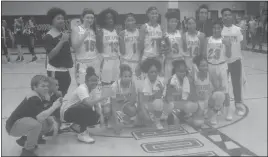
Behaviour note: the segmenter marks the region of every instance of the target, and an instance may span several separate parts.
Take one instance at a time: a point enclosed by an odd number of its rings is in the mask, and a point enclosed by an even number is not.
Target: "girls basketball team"
[[[137,125],[143,123],[154,123],[158,129],[162,129],[163,127],[160,121],[179,117],[173,113],[174,109],[181,111],[190,122],[197,126],[201,126],[204,122],[204,118],[210,118],[209,122],[213,125],[217,124],[217,114],[226,106],[227,112],[226,120],[232,120],[232,111],[230,105],[230,98],[228,90],[228,77],[227,72],[228,68],[227,61],[232,55],[232,45],[230,40],[222,37],[221,33],[223,28],[222,21],[216,21],[213,25],[213,36],[206,38],[204,34],[196,30],[196,22],[194,18],[187,19],[187,24],[188,28],[186,33],[176,29],[179,20],[175,11],[168,11],[165,16],[167,20],[167,31],[164,31],[159,22],[159,13],[156,7],[151,7],[145,12],[149,20],[138,29],[136,25],[135,15],[131,13],[126,14],[125,19],[125,30],[118,32],[115,27],[117,23],[117,18],[118,14],[115,10],[109,9],[104,10],[98,15],[97,19],[100,29],[96,30],[94,19],[95,15],[93,11],[89,9],[84,9],[82,16],[82,24],[74,29],[72,33],[72,43],[76,56],[76,80],[78,84],[83,84],[86,73],[88,67],[93,68],[99,79],[97,87],[99,95],[106,95],[107,99],[99,104],[99,108],[102,108],[101,113],[107,112],[112,117],[116,119]],[[114,120],[115,124],[112,127],[118,128],[120,126],[118,120]],[[227,9],[222,12],[223,16],[225,12],[231,12]],[[167,48],[163,48],[163,43]]]
[[[54,27],[50,30],[51,45],[46,48],[49,57],[50,69],[53,65],[55,70],[48,70],[50,77],[55,77],[58,82],[60,97],[66,94],[70,84],[66,79],[71,77],[68,70],[72,63],[68,46],[70,41],[75,53],[75,77],[78,87],[63,101],[55,101],[57,108],[56,116],[57,121],[73,123],[80,126],[80,132],[77,139],[83,142],[91,143],[95,141],[90,135],[90,127],[97,124],[103,127],[112,127],[116,133],[120,133],[123,127],[127,125],[134,126],[141,125],[145,126],[152,125],[159,129],[163,129],[165,123],[179,125],[180,119],[196,127],[202,127],[206,121],[212,125],[217,125],[217,115],[227,108],[226,120],[232,121],[233,112],[230,103],[228,84],[228,66],[237,62],[241,63],[241,54],[239,41],[243,39],[241,32],[235,26],[230,23],[232,17],[230,9],[222,9],[223,21],[214,21],[213,26],[213,36],[206,38],[204,34],[196,30],[196,20],[192,18],[187,19],[187,32],[176,30],[179,20],[175,11],[168,11],[165,16],[167,20],[167,31],[163,29],[159,23],[159,13],[156,7],[150,7],[146,12],[149,21],[142,25],[140,29],[136,28],[136,22],[135,15],[131,13],[125,15],[125,30],[119,32],[116,28],[118,21],[118,13],[114,10],[109,8],[102,11],[95,21],[96,15],[91,9],[84,9],[81,16],[82,24],[72,29],[71,40],[68,40],[68,34],[59,32],[62,25],[65,12],[59,8],[52,8],[51,19]],[[237,112],[240,116],[245,114],[242,103],[241,92],[234,92]],[[55,63],[56,53],[66,57],[59,62]],[[238,81],[242,76],[231,78]],[[55,111],[56,107],[49,111],[50,114]],[[231,29],[228,33],[224,32],[225,29]],[[96,23],[101,27],[96,29]],[[60,35],[53,35],[56,31]],[[36,140],[31,148],[35,146]],[[231,65],[237,68],[238,65]],[[236,60],[232,64],[231,60]]]

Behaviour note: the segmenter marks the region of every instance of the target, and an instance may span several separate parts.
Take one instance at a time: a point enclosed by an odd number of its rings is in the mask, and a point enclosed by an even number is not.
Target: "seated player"
[[[232,110],[230,106],[230,98],[228,90],[228,76],[227,72],[228,70],[227,59],[231,57],[231,43],[222,38],[221,34],[222,30],[222,21],[217,21],[213,23],[213,36],[209,37],[207,45],[207,52],[206,56],[207,56],[209,72],[212,80],[212,82],[216,82],[220,81],[219,84],[221,89],[218,89],[225,93],[225,98],[226,98],[225,102],[224,102],[228,109],[228,111],[226,119],[228,120],[232,120]]]
[[[136,114],[136,96],[137,98],[135,85],[133,82],[132,76],[132,72],[131,67],[125,64],[121,64],[123,65],[120,65],[120,79],[116,81],[112,84],[113,97],[111,98],[112,112],[113,117],[116,123],[114,123],[115,127],[115,129],[120,130],[117,119],[119,116],[123,122],[128,124],[132,122],[134,122]]]
[[[99,96],[97,92],[98,90],[95,88],[97,87],[99,78],[97,76],[93,67],[88,67],[86,71],[85,82],[85,83],[80,85],[76,88],[67,101],[64,102],[63,105],[60,110],[61,120],[70,123],[78,124],[80,127],[80,134],[78,134],[78,140],[87,143],[94,143],[95,141],[90,135],[88,127],[98,124],[100,117],[100,115],[95,108],[97,108],[99,103],[104,100],[105,100],[110,96]]]
[[[19,136],[25,137],[20,139],[20,143],[17,143],[25,148],[22,149],[21,156],[37,156],[34,152],[36,150],[37,146],[40,142],[41,136],[53,130],[57,130],[58,129],[53,127],[55,126],[51,118],[52,113],[61,106],[62,102],[62,98],[57,99],[52,106],[45,110],[45,104],[42,102],[47,98],[49,89],[48,87],[49,83],[47,77],[42,75],[37,75],[32,78],[31,82],[31,86],[32,90],[30,94],[28,94],[20,104],[13,112],[6,122],[6,129],[9,135],[16,137],[21,137]]]
[[[142,65],[142,71],[147,74],[147,76],[144,81],[143,86],[143,88],[141,96],[141,104],[140,102],[141,108],[141,112],[143,113],[144,117],[144,121],[152,122],[156,124],[157,129],[163,129],[163,127],[161,123],[160,122],[160,118],[162,114],[164,102],[163,101],[164,87],[165,89],[164,82],[164,78],[159,77],[159,74],[161,70],[161,64],[159,60],[155,59],[146,59]]]

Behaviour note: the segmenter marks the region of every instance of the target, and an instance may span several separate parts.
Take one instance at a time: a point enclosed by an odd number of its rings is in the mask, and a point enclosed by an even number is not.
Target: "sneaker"
[[[20,61],[20,57],[18,56],[16,60],[16,61]]]
[[[8,56],[6,56],[7,62],[10,63],[10,57]]]
[[[33,62],[37,60],[37,56],[35,55],[36,56],[32,56],[32,58],[31,62]]]
[[[244,107],[241,103],[237,103],[239,104],[236,104],[236,112],[238,116],[244,116],[246,112]]]
[[[24,57],[22,56],[20,59],[20,61],[24,61]]]
[[[16,140],[16,142],[19,146],[24,147],[25,143],[27,139],[27,136],[22,136],[22,137]],[[46,143],[46,139],[45,141],[42,137],[39,137],[38,142],[38,144],[45,144]],[[36,148],[38,148],[37,144],[35,147]]]
[[[231,121],[233,118],[233,111],[230,105],[228,108],[227,106],[227,114],[226,119],[227,121]]]
[[[82,132],[84,133],[78,134],[78,139],[79,141],[91,144],[95,143],[95,140],[90,136],[88,131],[86,130],[87,131]]]
[[[159,131],[160,130],[164,129],[163,125],[159,122],[161,121],[157,122],[156,123],[156,127]]]
[[[33,151],[27,150],[24,148],[23,147],[22,152],[20,156],[28,156],[26,157],[31,156],[36,156],[37,157],[37,156]]]
[[[217,125],[217,114],[214,114],[211,118],[210,120],[210,124],[213,125]]]

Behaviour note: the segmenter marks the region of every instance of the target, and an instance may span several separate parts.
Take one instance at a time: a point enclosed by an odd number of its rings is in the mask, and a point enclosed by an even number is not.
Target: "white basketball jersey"
[[[182,52],[180,52],[182,45],[179,45],[179,43],[181,39],[181,34],[177,29],[176,32],[172,34],[170,33],[166,33],[167,38],[168,37],[172,48],[171,55],[172,58],[177,58],[182,56]]]
[[[155,27],[153,27],[149,25],[146,22],[145,26],[146,24],[146,31],[147,31],[146,33],[144,43],[145,41],[144,48],[144,53],[143,55],[145,58],[150,57],[154,57],[158,55],[157,44],[156,39],[160,39],[162,37],[162,33],[161,26],[159,24]]]
[[[92,59],[96,57],[97,56],[96,41],[96,37],[95,33],[91,28],[90,31],[90,35],[87,37],[86,38],[81,46],[78,50],[78,52],[76,52],[76,59],[79,60]],[[84,34],[86,30],[86,29],[81,26],[78,26],[79,30],[79,37],[81,38]]]
[[[119,55],[119,37],[116,31],[117,30],[113,30],[112,32],[108,30],[104,29],[103,30],[103,51],[102,55],[105,57],[115,57]]]
[[[137,60],[139,59],[139,55],[138,51],[137,42],[139,36],[139,32],[137,28],[134,32],[130,32],[126,30],[124,30],[125,34],[124,38],[125,48],[126,53],[123,57],[122,55],[123,58],[128,60],[132,59],[133,60]]]
[[[198,97],[198,100],[207,100],[209,97],[210,91],[212,87],[210,80],[209,74],[207,74],[207,78],[205,80],[201,80],[197,75],[198,75],[198,72],[195,72],[194,77],[194,82],[196,89],[196,93]]]
[[[225,62],[227,58],[226,59],[225,50],[225,46],[222,42],[222,38],[216,39],[212,37],[210,37],[208,41],[207,48],[207,59],[209,63],[213,64],[217,64]]]
[[[193,58],[198,55],[200,46],[200,41],[198,37],[200,33],[201,32],[196,33],[198,34],[193,36],[188,34],[188,32],[186,32],[186,37],[187,51],[184,55],[188,57],[189,57]]]

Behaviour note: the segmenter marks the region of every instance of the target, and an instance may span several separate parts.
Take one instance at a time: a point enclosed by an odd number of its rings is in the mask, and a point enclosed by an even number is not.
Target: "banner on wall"
[[[50,23],[49,19],[47,19],[46,15],[32,15],[30,16],[2,16],[2,20],[6,20],[8,26],[11,30],[13,33],[14,29],[13,25],[14,23],[14,19],[21,17],[23,18],[24,22],[25,22],[32,17],[35,19],[36,23],[36,30],[37,30],[36,34],[36,38],[35,45],[38,46],[42,46],[42,39],[43,37],[51,27],[49,21]],[[66,18],[65,24],[65,28],[63,29],[71,31],[71,28],[75,26],[76,25],[80,24],[80,15],[68,15]],[[147,16],[144,14],[135,14],[136,21],[137,25],[138,28],[147,21]],[[122,30],[124,29],[124,26],[125,14],[119,14],[118,19],[118,24],[115,29]],[[12,43],[10,39],[8,41],[8,47],[11,47]],[[26,46],[27,44],[27,40],[23,40],[25,41],[23,45],[21,46]],[[161,18],[160,21],[161,23]]]

